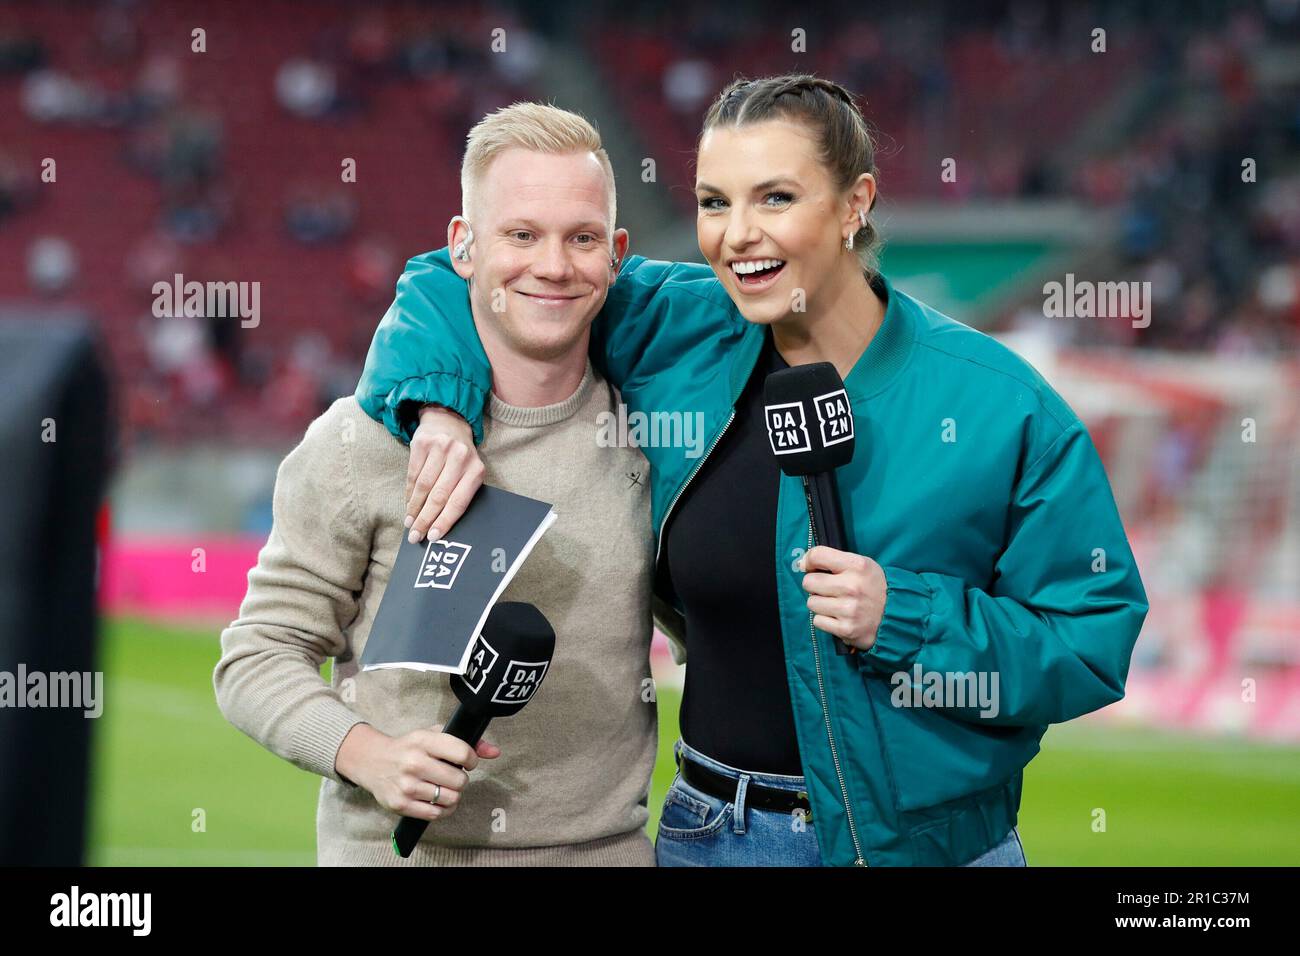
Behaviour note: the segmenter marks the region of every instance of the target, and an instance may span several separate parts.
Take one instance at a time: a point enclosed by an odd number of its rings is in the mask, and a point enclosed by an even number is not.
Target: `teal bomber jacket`
[[[884,323],[845,380],[857,432],[854,458],[836,474],[851,549],[875,559],[886,572],[887,598],[875,645],[868,651],[837,657],[829,635],[813,628],[796,562],[812,540],[800,479],[781,476],[774,542],[778,604],[796,729],[821,856],[826,865],[961,865],[999,843],[1017,822],[1024,771],[1048,728],[1122,699],[1132,652],[1149,604],[1099,456],[1083,423],[1034,368],[1004,345],[904,294],[882,277],[888,300]],[[629,414],[679,413],[703,424],[704,442],[647,443],[657,548],[672,507],[734,418],[734,406],[757,360],[766,330],[744,320],[708,266],[627,258],[592,329],[591,360],[621,392]],[[356,394],[363,408],[403,441],[411,440],[418,403],[435,402],[463,414],[479,441],[492,372],[476,333],[466,287],[443,248],[411,259],[375,335]],[[659,595],[660,611],[681,614],[671,595]]]

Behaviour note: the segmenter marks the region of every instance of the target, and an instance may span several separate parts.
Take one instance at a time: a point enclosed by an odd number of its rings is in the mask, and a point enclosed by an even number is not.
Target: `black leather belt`
[[[751,781],[746,788],[745,799],[746,806],[789,814],[797,810],[802,811],[805,823],[812,823],[812,811],[806,790],[796,791],[769,787],[757,784]],[[708,795],[727,802],[734,802],[739,781],[686,758],[678,752],[676,760],[680,776],[687,784]]]

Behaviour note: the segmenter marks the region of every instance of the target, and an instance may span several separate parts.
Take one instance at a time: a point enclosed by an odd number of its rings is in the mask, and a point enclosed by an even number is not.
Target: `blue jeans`
[[[1002,841],[972,861],[962,866],[971,866],[1024,867],[1028,865],[1018,834],[1018,827],[1014,827]]]
[[[745,792],[750,783],[797,792],[805,789],[803,777],[745,772],[715,761],[678,740],[673,751],[681,759],[693,760],[737,782],[733,800],[720,800],[690,786],[677,773],[664,801],[655,846],[657,866],[780,866],[801,867],[820,866],[821,860],[813,826],[795,814],[746,806]]]
[[[822,865],[813,822],[806,822],[797,815],[746,806],[745,793],[750,783],[798,792],[806,789],[803,777],[745,772],[714,760],[678,740],[674,746],[674,756],[699,763],[737,782],[733,799],[725,800],[710,796],[684,782],[678,772],[665,796],[655,846],[657,866],[776,866],[799,867]],[[1027,866],[1016,827],[1000,843],[964,866]]]

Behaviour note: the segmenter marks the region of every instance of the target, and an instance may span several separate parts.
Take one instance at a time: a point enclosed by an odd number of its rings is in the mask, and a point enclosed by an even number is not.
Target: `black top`
[[[773,345],[770,330],[765,330],[764,347],[736,407],[736,416],[678,502],[664,535],[668,578],[684,609],[688,659],[680,718],[682,737],[688,745],[719,761],[742,770],[802,776],[778,612],[775,554],[776,517],[780,469],[768,443],[763,415],[763,389],[768,373],[789,367]]]

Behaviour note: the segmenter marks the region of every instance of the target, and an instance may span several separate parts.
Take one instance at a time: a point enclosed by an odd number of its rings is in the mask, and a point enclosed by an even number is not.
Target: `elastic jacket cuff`
[[[418,406],[428,403],[442,405],[458,413],[470,423],[476,445],[483,440],[482,411],[488,397],[478,386],[456,374],[440,372],[408,378],[399,383],[388,395],[383,409],[384,423],[391,433],[409,443],[418,425]]]
[[[887,585],[886,602],[875,642],[868,651],[857,655],[860,665],[881,672],[893,672],[909,669],[926,638],[932,606],[932,593],[930,587],[920,575],[901,568],[886,566],[884,570]]]

